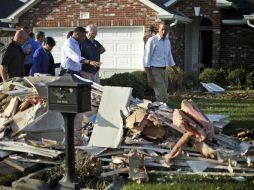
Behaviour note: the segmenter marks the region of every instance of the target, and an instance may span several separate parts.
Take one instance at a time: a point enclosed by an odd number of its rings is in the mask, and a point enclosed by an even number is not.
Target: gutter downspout
[[[170,24],[170,28],[171,27],[175,26],[178,22],[178,18],[177,20],[176,18],[174,22]]]
[[[249,19],[248,18],[247,23],[250,27],[254,28],[254,24],[251,23]]]

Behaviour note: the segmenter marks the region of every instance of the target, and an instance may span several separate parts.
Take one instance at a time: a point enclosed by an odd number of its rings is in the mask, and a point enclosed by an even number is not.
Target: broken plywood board
[[[39,103],[34,106],[22,112],[20,112],[13,116],[13,120],[10,125],[12,130],[13,131],[12,136],[15,136],[18,132],[22,131],[25,127],[27,127],[32,124],[33,124],[36,118],[44,113],[45,113],[46,109],[45,105]]]
[[[117,148],[121,141],[123,133],[123,123],[120,111],[123,107],[126,107],[129,103],[130,98],[132,90],[132,88],[122,87],[114,87],[104,86],[103,93],[98,112],[94,126],[93,130],[88,146],[106,147],[111,148]]]
[[[36,159],[25,158],[19,155],[15,154],[14,155],[10,155],[9,158],[11,160],[18,161],[23,163],[24,162],[30,163],[45,164],[55,165],[59,165],[62,163],[58,161],[51,161],[50,157],[49,159],[42,159],[44,160],[37,158],[38,159],[34,158]]]
[[[117,175],[121,173],[128,173],[129,171],[129,167],[125,167],[127,168],[122,168],[115,170],[107,172],[101,173],[101,177],[105,177],[115,175]]]
[[[22,131],[27,133],[31,136],[35,138],[40,140],[43,138],[57,141],[58,142],[63,142],[65,136],[64,134],[65,130],[64,123],[64,119],[61,113],[54,111],[49,111],[36,118],[29,126],[25,127]]]
[[[0,150],[6,150],[20,152],[24,152],[37,155],[53,158],[54,158],[62,154],[62,151],[52,150],[44,148],[40,148],[29,145],[25,143],[10,141],[1,141],[0,144]]]
[[[156,152],[163,153],[161,154],[169,152],[169,149],[166,149],[154,147],[150,146],[152,147],[146,146],[147,147],[143,146],[119,146],[119,148],[126,149],[130,149],[145,150],[152,150]]]
[[[26,163],[15,160],[9,159],[11,158],[7,158],[2,161],[2,162],[15,169],[19,171],[24,172],[29,170],[37,166],[38,163],[30,163],[28,162]]]
[[[4,116],[7,117],[14,116],[12,115],[16,114],[17,110],[18,110],[19,98],[16,96],[12,98],[8,105],[5,109],[3,113]]]

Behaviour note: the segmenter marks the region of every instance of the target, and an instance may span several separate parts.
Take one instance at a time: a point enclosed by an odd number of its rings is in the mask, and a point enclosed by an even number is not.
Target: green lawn
[[[229,125],[224,129],[224,133],[231,135],[236,135],[236,129],[241,128],[254,129],[254,92],[231,91],[224,94],[216,95],[203,94],[201,95],[178,95],[172,96],[169,100],[168,105],[173,108],[180,108],[180,103],[182,99],[187,98],[191,98],[198,106],[204,113],[228,115],[231,121]],[[149,182],[139,185],[134,182],[129,182],[124,186],[123,190],[146,190],[150,189],[157,190],[197,190],[201,189],[210,190],[229,190],[250,189],[254,189],[254,177],[249,178],[244,182],[238,182],[230,177],[222,177],[220,176],[216,177],[212,177],[193,176],[181,175],[177,174],[173,175],[162,176],[163,182],[157,180],[161,176],[157,176],[153,178]]]
[[[224,177],[226,176],[220,177],[212,176],[186,175],[182,175],[178,174],[172,175],[167,175],[152,177],[154,181],[139,185],[133,182],[128,182],[123,188],[123,190],[239,190],[244,189],[248,190],[253,189],[254,183],[254,178],[252,177],[246,178],[246,182],[238,182],[234,179],[230,177]]]

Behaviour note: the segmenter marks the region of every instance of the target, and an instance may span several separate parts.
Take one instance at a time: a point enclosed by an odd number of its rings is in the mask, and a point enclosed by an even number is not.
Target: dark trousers
[[[61,76],[65,74],[75,74],[80,75],[80,72],[78,71],[74,71],[67,69],[61,68],[59,76]]]
[[[32,65],[33,64],[25,64],[24,67],[24,76],[29,76]]]

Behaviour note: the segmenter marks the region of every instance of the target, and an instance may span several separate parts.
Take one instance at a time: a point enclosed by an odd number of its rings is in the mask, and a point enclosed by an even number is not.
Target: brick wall
[[[194,7],[200,7],[200,12],[201,16],[207,18],[212,22],[213,38],[213,44],[212,61],[212,65],[215,66],[219,65],[220,61],[219,53],[220,49],[220,40],[221,20],[221,15],[219,10],[216,6],[216,1],[212,0],[189,0],[187,1],[182,1],[174,5],[173,7],[177,10],[185,14],[187,17],[192,18],[195,16]],[[176,33],[177,36],[173,43],[174,45],[175,43],[175,47],[179,44],[182,46],[184,43],[185,37],[184,39],[184,34],[180,33]],[[184,57],[184,51],[179,52],[181,55],[176,55],[180,58],[182,56]],[[180,59],[182,60],[179,60],[181,64],[183,64],[183,60],[184,58]],[[184,30],[179,31],[183,31],[184,33]],[[177,27],[179,26],[178,24]]]
[[[254,68],[254,29],[248,26],[225,26],[222,28],[221,39],[222,43],[221,44],[221,49],[220,53],[221,61],[221,66],[225,66],[241,68],[241,67],[248,68]]]
[[[172,49],[172,53],[175,63],[182,68],[184,68],[184,55],[185,51],[184,42],[184,37],[185,31],[184,33],[185,27],[185,25],[181,24],[179,24],[169,29],[169,36],[171,43]]]
[[[75,0],[63,0],[59,1],[53,0],[44,0],[32,8],[26,13],[20,17],[20,25],[27,25],[31,27],[68,27],[85,26],[92,23],[97,24],[97,26],[145,26],[145,35],[149,34],[149,29],[151,25],[154,25],[156,18],[157,13],[150,8],[143,4],[137,0],[100,0],[92,1],[89,3],[79,3]],[[90,12],[90,19],[80,19],[80,12]]]

